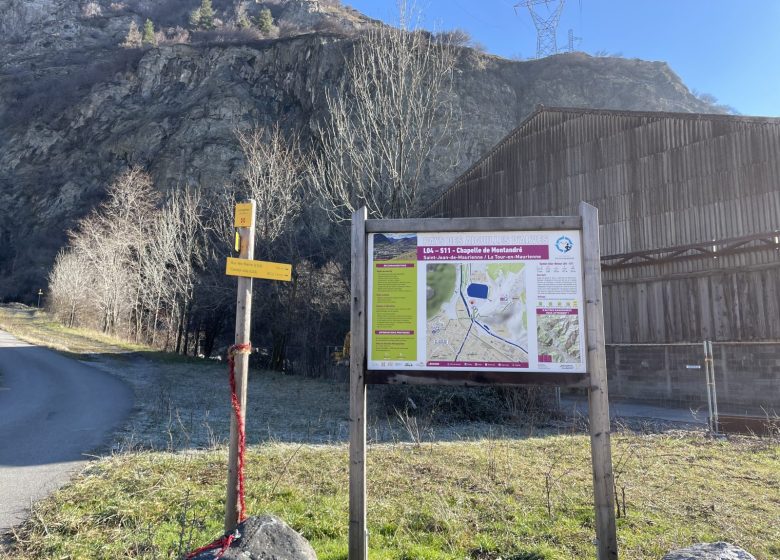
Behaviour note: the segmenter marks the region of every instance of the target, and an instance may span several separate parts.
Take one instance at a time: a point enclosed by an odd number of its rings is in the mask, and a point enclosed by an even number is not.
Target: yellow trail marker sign
[[[291,281],[291,276],[292,266],[289,264],[242,259],[227,257],[226,275],[244,277],[285,281]]]
[[[253,215],[253,205],[250,203],[240,203],[235,205],[235,227],[242,228],[248,228],[252,225],[254,216]]]

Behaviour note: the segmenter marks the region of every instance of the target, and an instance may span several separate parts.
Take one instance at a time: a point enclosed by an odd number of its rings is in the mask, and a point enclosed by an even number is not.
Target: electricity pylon
[[[574,52],[576,47],[582,39],[581,37],[575,37],[573,29],[568,29],[568,40],[566,48],[567,52]]]
[[[537,48],[536,57],[541,58],[558,53],[557,38],[557,28],[565,2],[565,0],[524,0],[514,5],[515,11],[519,7],[524,7],[528,9],[537,31]],[[546,15],[536,9],[542,5],[546,6],[547,10]]]

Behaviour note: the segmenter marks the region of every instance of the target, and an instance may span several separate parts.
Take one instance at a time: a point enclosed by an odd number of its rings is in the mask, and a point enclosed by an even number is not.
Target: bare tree
[[[177,218],[166,204],[157,216],[155,222],[152,226],[146,256],[141,263],[141,271],[144,285],[142,305],[146,312],[146,324],[145,328],[147,339],[152,346],[156,345],[160,321],[163,316],[170,318],[175,305],[176,294],[175,289],[170,277],[174,269],[173,264],[177,258]]]
[[[225,203],[222,213],[223,228],[232,232],[232,207],[236,200],[245,196],[254,199],[257,204],[255,258],[268,259],[278,258],[293,265],[293,277],[290,283],[259,284],[255,292],[255,315],[260,316],[273,313],[278,318],[264,329],[272,338],[271,367],[280,368],[284,366],[284,357],[292,326],[294,309],[299,303],[297,263],[301,257],[297,234],[298,219],[302,211],[304,188],[308,167],[306,157],[302,152],[297,134],[285,135],[278,124],[266,129],[259,127],[236,131],[245,161],[240,177],[240,181],[226,190]]]
[[[80,313],[89,307],[89,293],[91,281],[90,271],[83,258],[75,251],[64,249],[58,253],[53,267],[49,275],[49,294],[48,307],[70,328],[76,323]]]
[[[134,332],[139,333],[141,326],[141,308],[143,281],[141,263],[146,256],[150,229],[155,220],[157,197],[150,176],[139,168],[133,168],[118,176],[109,187],[107,199],[88,216],[80,221],[75,231],[70,234],[70,245],[92,272],[93,276],[92,297],[102,314],[100,322],[103,332],[116,333],[123,320],[134,327]]]
[[[193,186],[171,192],[163,211],[164,219],[176,224],[168,277],[172,286],[170,306],[178,316],[177,351],[182,350],[182,335],[184,335],[184,350],[185,354],[189,339],[188,320],[191,312],[198,272],[202,268],[205,257],[205,243],[204,208],[201,191]]]
[[[266,247],[276,241],[283,234],[290,231],[293,222],[300,212],[302,200],[302,191],[306,170],[305,160],[301,152],[298,136],[294,134],[286,139],[278,124],[267,130],[257,127],[247,131],[236,130],[236,134],[244,156],[245,164],[241,171],[242,189],[248,198],[255,199],[257,207],[256,239],[260,247]]]
[[[438,37],[410,25],[408,11],[403,1],[400,5],[400,23],[398,27],[378,26],[370,29],[358,40],[346,65],[346,75],[337,92],[325,94],[329,115],[318,130],[320,144],[311,172],[312,189],[332,219],[339,222],[347,221],[356,208],[364,204],[373,217],[407,217],[420,205],[423,184],[432,159],[448,152],[453,125],[452,84],[455,61],[454,50],[447,37]]]
[[[167,332],[166,349],[174,336],[177,350],[188,350],[194,300],[206,260],[215,252],[209,245],[217,237],[208,231],[206,210],[200,190],[190,186],[172,190],[162,203],[150,176],[139,168],[132,168],[118,176],[108,188],[106,200],[71,230],[69,247],[60,254],[50,275],[52,308],[72,324],[80,313],[89,325],[109,333],[132,337],[156,345],[161,325]],[[204,322],[201,316],[196,323],[195,349],[197,350],[199,325]],[[209,293],[202,291],[205,301]]]

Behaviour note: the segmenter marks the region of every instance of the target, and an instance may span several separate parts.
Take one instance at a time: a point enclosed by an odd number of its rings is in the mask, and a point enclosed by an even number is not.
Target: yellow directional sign
[[[254,278],[287,281],[291,281],[291,276],[292,266],[289,264],[233,258],[227,257],[226,275]]]
[[[250,203],[240,203],[235,205],[235,227],[244,228],[248,228],[252,225],[254,216],[253,215],[253,205]]]

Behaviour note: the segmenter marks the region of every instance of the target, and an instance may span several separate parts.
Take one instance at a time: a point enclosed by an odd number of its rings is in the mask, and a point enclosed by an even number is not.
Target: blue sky
[[[558,27],[558,46],[566,45],[568,29],[572,28],[576,36],[582,38],[577,49],[591,54],[602,52],[655,61],[666,61],[690,89],[715,96],[719,103],[729,105],[744,115],[780,116],[780,0],[567,0]],[[463,28],[492,53],[506,57],[534,57],[536,50],[536,30],[526,9],[512,9],[517,0],[417,0],[416,6],[423,14],[423,27],[440,29]],[[392,23],[397,21],[396,0],[342,0],[347,4],[372,17]]]

